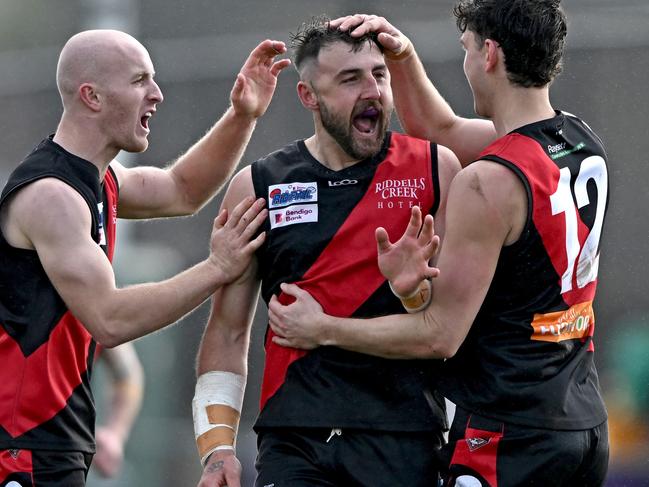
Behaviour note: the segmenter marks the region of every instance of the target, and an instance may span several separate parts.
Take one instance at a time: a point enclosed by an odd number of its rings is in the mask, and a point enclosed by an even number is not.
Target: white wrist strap
[[[242,375],[221,371],[213,371],[201,375],[197,380],[195,394],[192,403],[195,436],[202,465],[206,461],[210,454],[219,450],[227,450],[234,451],[235,440],[243,401],[246,379]]]
[[[432,298],[432,285],[430,279],[425,279],[418,284],[418,288],[411,294],[405,297],[398,294],[392,286],[391,282],[388,281],[390,288],[394,295],[400,299],[404,307],[409,313],[413,313],[421,311],[428,307]]]

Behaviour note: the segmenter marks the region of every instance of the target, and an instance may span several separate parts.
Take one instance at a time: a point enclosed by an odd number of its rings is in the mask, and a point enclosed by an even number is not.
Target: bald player
[[[115,241],[116,218],[150,218],[194,214],[212,198],[234,169],[249,140],[257,119],[264,113],[272,97],[279,72],[291,62],[274,58],[285,51],[284,43],[266,40],[253,49],[237,77],[230,95],[231,106],[207,134],[165,170],[152,167],[126,168],[113,159],[122,150],[140,153],[148,147],[149,121],[164,98],[154,79],[154,67],[147,51],[135,38],[119,31],[97,30],[78,33],[65,44],[58,63],[57,81],[64,109],[56,133],[42,141],[12,173],[0,197],[0,355],[4,363],[0,370],[0,485],[83,486],[95,447],[93,435],[95,413],[88,381],[96,343],[111,347],[147,334],[171,324],[203,302],[214,290],[238,277],[265,236],[252,237],[267,214],[262,202],[249,197],[230,212],[221,212],[214,221],[208,258],[189,269],[162,282],[117,288],[111,262]]]

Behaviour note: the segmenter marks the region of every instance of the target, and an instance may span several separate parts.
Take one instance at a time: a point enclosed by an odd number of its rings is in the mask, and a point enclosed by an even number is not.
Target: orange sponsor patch
[[[588,336],[591,328],[594,324],[594,314],[592,306],[592,301],[576,304],[567,310],[563,311],[543,314],[535,314],[534,318],[531,324],[534,330],[531,339],[539,341],[556,342],[572,339],[579,339]]]

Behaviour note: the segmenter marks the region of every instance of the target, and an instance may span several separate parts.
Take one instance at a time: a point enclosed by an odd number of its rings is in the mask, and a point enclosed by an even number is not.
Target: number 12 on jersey
[[[569,168],[565,167],[560,170],[560,176],[557,188],[550,198],[553,215],[564,214],[566,230],[566,240],[565,244],[567,264],[561,279],[561,294],[573,290],[573,278],[576,273],[576,284],[578,288],[582,288],[597,278],[599,259],[599,244],[607,198],[608,184],[607,169],[604,159],[600,156],[590,156],[582,161],[574,186],[574,195],[571,186],[571,173]],[[579,242],[579,235],[578,210],[591,203],[587,190],[587,184],[590,180],[594,181],[597,191],[597,205],[593,225],[583,245]]]

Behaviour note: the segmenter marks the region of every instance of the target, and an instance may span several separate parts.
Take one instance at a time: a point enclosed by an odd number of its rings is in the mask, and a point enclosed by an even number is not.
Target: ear
[[[297,85],[297,89],[298,97],[300,101],[304,107],[311,111],[315,111],[319,110],[319,105],[316,94],[311,85],[307,82],[300,80]]]
[[[488,38],[484,41],[485,59],[485,70],[488,72],[492,71],[495,69],[503,55],[503,53],[498,42]]]
[[[84,83],[78,88],[79,97],[83,104],[87,106],[91,110],[97,112],[101,110],[101,98],[94,85],[89,83]]]

